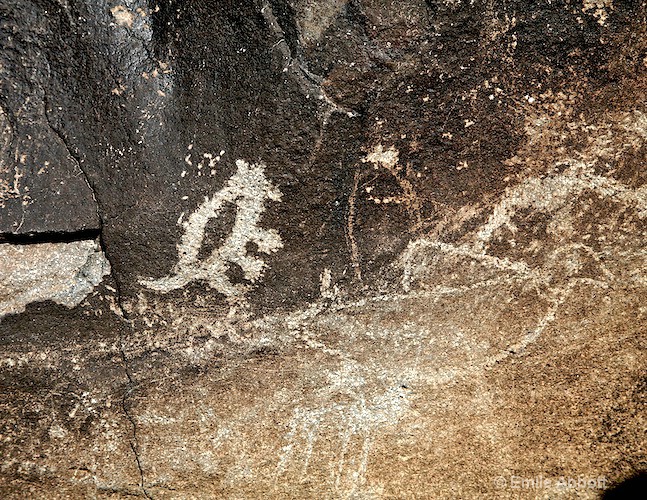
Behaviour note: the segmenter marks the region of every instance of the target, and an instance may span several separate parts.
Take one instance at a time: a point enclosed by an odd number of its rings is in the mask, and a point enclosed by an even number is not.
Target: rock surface
[[[0,0],[0,239],[0,490],[3,498],[149,497],[159,498],[598,498],[606,488],[647,468],[645,433],[647,289],[647,7],[642,1],[328,0],[205,1]]]
[[[16,245],[6,244],[0,245],[0,268],[3,272],[0,278],[0,288],[3,292],[0,302],[0,315],[4,316],[23,312],[28,304],[50,300],[56,303],[70,307],[78,306],[110,272],[110,267],[97,242],[92,239],[66,243],[48,243],[24,245]]]

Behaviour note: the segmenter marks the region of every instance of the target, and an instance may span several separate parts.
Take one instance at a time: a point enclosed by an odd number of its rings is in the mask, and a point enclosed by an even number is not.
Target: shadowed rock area
[[[642,1],[594,0],[281,0],[209,1],[0,0],[0,497],[5,498],[552,498],[604,498],[645,476],[647,371],[647,5]]]

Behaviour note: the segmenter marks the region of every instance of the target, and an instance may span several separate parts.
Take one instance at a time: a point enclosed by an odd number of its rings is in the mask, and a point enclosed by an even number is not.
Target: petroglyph
[[[539,212],[550,213],[554,212],[587,190],[611,198],[626,205],[635,207],[640,218],[647,216],[647,189],[644,187],[634,190],[611,178],[594,174],[592,166],[577,162],[568,167],[563,173],[548,176],[544,178],[529,178],[516,187],[509,189],[494,209],[487,222],[478,232],[475,248],[480,249],[495,236],[501,228],[506,228],[514,233],[517,229],[511,219],[519,210],[529,208]]]
[[[122,5],[119,5],[111,8],[111,12],[115,19],[118,25],[127,27],[132,28],[134,20],[134,15],[128,9],[128,8]]]
[[[583,4],[582,11],[593,15],[601,26],[605,25],[609,15],[609,12],[613,10],[613,0],[583,0]]]
[[[542,469],[568,475],[602,474],[615,483],[641,464],[644,435],[640,410],[643,367],[641,328],[647,316],[647,223],[646,150],[644,6],[603,0],[506,4],[454,0],[397,2],[325,0],[145,3],[141,0],[61,2],[57,9],[11,0],[22,7],[9,11],[7,50],[0,63],[9,69],[0,116],[0,195],[22,248],[30,248],[32,219],[66,219],[56,209],[35,210],[41,197],[32,184],[59,188],[44,178],[77,179],[79,186],[62,192],[63,205],[91,185],[101,221],[91,231],[115,261],[113,276],[73,310],[49,304],[27,308],[27,314],[2,318],[1,376],[13,384],[3,397],[1,496],[92,497],[96,495],[215,498],[449,498],[514,497],[514,489],[494,491],[491,479],[501,474],[530,475]],[[68,252],[48,268],[70,268],[76,280],[87,286],[85,259]],[[33,243],[69,237],[47,223]],[[27,286],[49,289],[48,280],[33,281],[44,262],[34,261]],[[54,300],[68,300],[68,275]],[[44,129],[30,126],[45,113]],[[0,297],[12,299],[13,283]]]
[[[277,202],[281,200],[281,192],[267,180],[264,174],[264,164],[250,164],[243,160],[237,160],[237,171],[228,181],[224,188],[211,198],[207,198],[187,220],[181,223],[185,230],[178,247],[179,260],[169,275],[158,279],[141,279],[140,283],[152,290],[164,293],[181,288],[193,281],[201,280],[230,299],[235,301],[249,290],[249,285],[233,284],[226,274],[229,265],[237,265],[242,269],[245,279],[255,283],[260,279],[266,266],[263,260],[248,253],[247,247],[248,243],[255,243],[259,252],[269,254],[283,247],[279,233],[272,229],[267,230],[259,227],[261,217],[265,210],[266,199]],[[210,219],[218,217],[229,202],[236,205],[235,221],[231,232],[222,245],[212,251],[211,255],[199,261],[199,253],[205,238],[206,226]]]
[[[396,166],[399,160],[399,152],[393,147],[386,149],[380,144],[373,149],[366,157],[363,161],[365,162],[372,163],[375,167],[382,166],[391,172],[395,172]]]
[[[387,170],[397,182],[402,192],[402,196],[396,197],[376,198],[372,196],[368,198],[377,204],[386,203],[384,204],[394,203],[399,204],[403,202],[412,218],[416,221],[415,226],[416,229],[420,227],[422,223],[420,211],[421,209],[421,202],[419,196],[410,180],[408,178],[409,173],[408,168],[404,169],[399,163],[399,152],[396,148],[392,146],[386,149],[380,144],[375,147],[361,162],[373,164],[375,169],[381,167]]]
[[[358,389],[366,382],[355,373],[348,373],[346,364],[340,372],[330,373],[333,386],[329,392],[331,399],[339,392],[355,399],[352,403],[342,404],[331,401],[329,405],[313,408],[298,407],[294,409],[285,438],[287,442],[281,449],[276,470],[276,482],[280,481],[282,476],[292,471],[306,476],[311,460],[319,464],[319,459],[315,460],[317,453],[331,453],[328,449],[332,442],[334,458],[330,463],[329,478],[331,485],[336,491],[349,494],[364,486],[366,473],[369,466],[369,455],[374,434],[385,428],[395,425],[406,412],[409,405],[409,391],[401,386],[389,388],[383,393],[367,397]],[[341,377],[344,384],[335,388],[335,379]]]

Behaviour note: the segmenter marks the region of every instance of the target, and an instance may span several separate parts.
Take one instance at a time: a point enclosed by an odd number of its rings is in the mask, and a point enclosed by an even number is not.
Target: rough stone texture
[[[50,64],[57,50],[52,34],[57,31],[53,17],[41,14],[25,2],[2,2],[0,9],[0,237],[55,233],[96,232],[100,226],[96,203],[91,189],[77,160],[57,126],[50,118],[53,111],[49,96],[56,77]]]
[[[39,173],[22,167],[18,149],[31,158],[47,152],[56,168],[82,172],[77,187],[61,197],[79,220],[56,210],[45,194],[33,196],[34,212],[3,210],[0,233],[28,244],[22,230],[69,245],[97,231],[112,274],[69,301],[22,303],[25,312],[0,318],[0,490],[5,498],[125,497],[174,498],[599,498],[600,487],[560,488],[558,478],[602,478],[608,487],[647,469],[645,429],[647,290],[647,148],[647,7],[643,1],[328,0],[204,1],[0,0],[3,43],[2,71],[10,71],[1,90],[4,199],[12,199],[16,174],[34,184]],[[3,298],[29,294],[29,301],[57,298],[5,279],[7,266],[77,276],[56,265],[11,258],[0,261]],[[512,488],[511,477],[551,479],[534,488]],[[18,103],[30,96],[39,113],[20,115]],[[18,84],[29,73],[41,84],[37,91]],[[21,138],[25,127],[42,127],[31,143]],[[25,244],[24,254],[38,256],[38,246]]]
[[[0,244],[0,268],[3,272],[0,276],[0,316],[23,312],[27,304],[49,300],[68,307],[78,306],[86,297],[110,272],[110,267],[97,241],[83,240],[78,242],[60,243],[48,243],[24,245]]]

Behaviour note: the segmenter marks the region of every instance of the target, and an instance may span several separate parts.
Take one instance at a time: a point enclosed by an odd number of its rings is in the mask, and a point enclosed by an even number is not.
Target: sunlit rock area
[[[536,499],[611,498],[644,488],[647,465],[647,4],[639,0],[0,0],[0,497],[10,499],[127,498]]]

